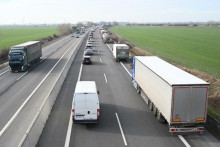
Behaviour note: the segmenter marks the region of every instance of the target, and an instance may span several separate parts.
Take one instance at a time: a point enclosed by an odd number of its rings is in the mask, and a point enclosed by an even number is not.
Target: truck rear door
[[[173,92],[172,118],[172,123],[192,123],[205,122],[206,118],[207,101],[208,91],[208,87],[175,87],[173,88]]]

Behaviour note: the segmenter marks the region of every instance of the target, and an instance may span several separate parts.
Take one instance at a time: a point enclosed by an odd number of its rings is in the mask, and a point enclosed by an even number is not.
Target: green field
[[[146,27],[130,26],[132,27],[126,26],[115,27],[111,28],[111,30],[132,43],[137,46],[148,51],[165,59],[185,66],[191,68],[199,69],[200,71],[204,71],[210,74],[217,74],[220,78],[220,27],[170,27],[166,26],[162,27]]]
[[[11,46],[19,44],[24,42],[33,40],[38,39],[44,37],[51,36],[49,35],[57,34],[58,32],[57,27],[0,27],[0,50],[3,48],[7,47],[11,47]]]

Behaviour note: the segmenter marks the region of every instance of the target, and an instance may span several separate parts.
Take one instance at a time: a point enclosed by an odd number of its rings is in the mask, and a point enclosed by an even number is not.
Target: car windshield
[[[84,60],[90,60],[90,58],[86,57],[88,58],[84,58]]]

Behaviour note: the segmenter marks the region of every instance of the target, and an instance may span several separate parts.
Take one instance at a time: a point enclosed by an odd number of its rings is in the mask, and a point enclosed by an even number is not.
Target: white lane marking
[[[65,143],[64,147],[69,147],[70,140],[72,128],[72,110],[70,113],[70,117],[68,127],[66,136]],[[78,81],[80,81],[81,75],[83,64],[81,64],[80,71],[78,77]]]
[[[64,147],[69,147],[70,140],[72,128],[72,112],[71,110],[69,121],[67,133],[65,141],[65,143]]]
[[[18,81],[19,80],[28,73],[28,71],[25,73],[16,80]]]
[[[24,141],[24,140],[30,131],[30,130],[32,127],[37,118],[41,112],[40,110],[42,110],[42,109],[45,104],[47,100],[48,99],[44,99],[43,103],[42,104],[38,110],[39,110],[32,121],[28,128],[26,132],[20,141],[20,144],[19,142],[18,147],[21,147]],[[62,74],[66,66],[71,58],[69,58],[66,62],[61,71],[57,77],[58,78],[54,81],[56,81],[55,84],[57,82],[59,78]],[[53,88],[52,86],[48,93],[46,97],[49,97],[50,93],[53,89]],[[74,50],[75,52],[76,47]]]
[[[126,68],[122,62],[120,62],[121,64],[130,76],[131,78],[132,76],[130,72],[129,72],[127,68]]]
[[[107,78],[105,72],[104,75],[106,83],[108,83]]]
[[[4,74],[10,70],[8,68],[7,70],[1,73],[0,72],[0,76]]]
[[[72,46],[71,45],[69,49],[68,47],[68,49],[61,57],[52,68],[43,79],[34,90],[23,103],[19,108],[10,119],[3,128],[0,132],[0,136],[2,136],[2,135],[14,120],[18,115],[24,107],[26,104],[30,99],[33,95],[38,89],[45,80],[50,74],[53,70],[58,64],[61,60],[68,52],[73,46],[74,45],[77,43],[75,41]]]
[[[106,42],[106,44],[112,53],[112,50],[108,44]]]
[[[58,41],[53,44],[42,49],[42,51],[44,51],[53,46],[60,42],[61,42],[65,39],[69,37],[69,36],[66,37]]]
[[[101,64],[102,62],[101,57],[100,59]]]
[[[78,81],[80,81],[81,75],[83,64],[81,64],[80,71],[78,77]]]
[[[184,138],[182,135],[178,135],[178,136],[182,142],[183,142],[186,147],[191,147],[188,143]]]
[[[46,59],[46,57],[42,59],[39,61],[42,62]]]
[[[121,124],[117,113],[115,113],[119,126],[122,136],[125,146],[127,146],[127,144],[123,130]]]

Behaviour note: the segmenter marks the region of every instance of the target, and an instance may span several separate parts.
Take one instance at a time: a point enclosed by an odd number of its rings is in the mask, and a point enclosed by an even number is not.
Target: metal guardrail
[[[209,115],[207,115],[207,121],[205,126],[216,138],[220,140],[220,121],[219,123],[216,119]]]

